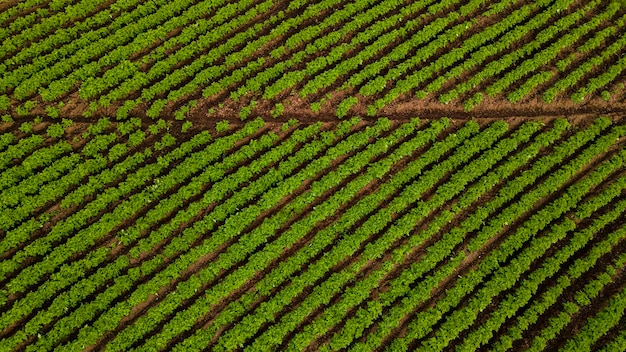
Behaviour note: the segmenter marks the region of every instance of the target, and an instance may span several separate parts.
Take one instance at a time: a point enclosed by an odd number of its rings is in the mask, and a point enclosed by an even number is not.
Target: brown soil
[[[592,120],[600,116],[605,116],[617,122],[623,120],[626,110],[626,101],[607,102],[599,98],[580,104],[567,99],[562,100],[555,104],[546,105],[540,98],[535,98],[520,104],[511,103],[502,99],[485,97],[482,103],[472,111],[465,111],[461,104],[443,104],[434,99],[415,100],[392,103],[375,116],[367,116],[366,105],[362,104],[354,107],[346,118],[357,116],[367,120],[374,120],[383,117],[395,120],[407,120],[417,117],[429,120],[445,117],[457,120],[480,120],[484,122],[503,120],[515,124],[530,120],[540,120],[548,122],[556,118],[565,118],[574,124]],[[316,113],[311,111],[307,101],[293,94],[287,98],[283,104],[285,108],[284,113],[275,119],[271,114],[274,104],[267,101],[258,101],[257,107],[253,112],[252,117],[258,116],[269,122],[283,123],[295,119],[302,123],[314,123],[319,121],[332,122],[339,121],[330,107]],[[241,103],[227,99],[218,106],[200,99],[197,106],[192,109],[187,119],[197,127],[213,129],[217,121],[226,120],[235,124],[241,124],[247,122],[239,120],[239,110]],[[81,115],[89,105],[76,97],[77,93],[73,93],[65,99],[66,103],[62,110],[63,115],[77,122],[92,122],[101,117],[114,116],[115,107],[111,107],[103,113],[97,111],[92,117],[86,118]],[[335,106],[343,99],[339,93],[330,98],[328,105]],[[148,124],[153,123],[140,108],[133,111]],[[43,108],[39,108],[35,112],[45,117]],[[214,112],[209,115],[209,108]],[[181,122],[172,121],[177,124]]]
[[[5,11],[12,7],[17,5],[20,1],[21,0],[7,0],[0,3],[0,12]]]

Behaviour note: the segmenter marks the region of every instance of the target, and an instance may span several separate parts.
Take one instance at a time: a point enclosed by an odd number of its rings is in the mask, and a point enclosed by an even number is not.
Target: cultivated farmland
[[[426,0],[414,1],[392,0],[257,1],[191,0],[110,1],[30,0],[7,5],[0,18],[4,25],[0,32],[0,107],[25,115],[114,116],[123,119],[135,115],[156,118],[166,115],[183,119],[188,115],[242,116],[295,114],[313,116],[331,114],[340,117],[357,113],[372,116],[390,113],[424,112],[424,105],[435,111],[468,111],[482,107],[489,110],[516,109],[516,103],[533,103],[536,116],[551,110],[544,103],[559,102],[567,109],[588,102],[588,111],[607,111],[605,99],[623,109],[623,83],[626,13],[617,2],[595,0],[587,2],[569,0],[547,1]]]
[[[626,12],[619,2],[480,0],[409,1],[117,0],[9,0],[0,5],[0,351],[528,351],[622,351],[626,350],[626,109],[624,99]]]

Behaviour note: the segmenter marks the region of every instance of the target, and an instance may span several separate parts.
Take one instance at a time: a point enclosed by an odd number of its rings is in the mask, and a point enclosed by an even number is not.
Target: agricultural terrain
[[[626,351],[626,9],[619,1],[364,0],[4,0],[0,8],[0,351],[604,351]]]

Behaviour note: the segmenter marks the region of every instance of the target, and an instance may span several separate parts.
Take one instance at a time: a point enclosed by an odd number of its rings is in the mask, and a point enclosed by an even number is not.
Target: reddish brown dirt
[[[7,0],[0,3],[0,12],[5,11],[10,8],[16,5],[21,1],[19,0]]]

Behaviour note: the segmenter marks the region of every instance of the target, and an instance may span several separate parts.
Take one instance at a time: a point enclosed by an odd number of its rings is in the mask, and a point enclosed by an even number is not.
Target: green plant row
[[[427,202],[415,204],[417,209],[422,206],[426,209],[435,209],[461,194],[469,184],[483,177],[489,169],[513,151],[521,144],[527,142],[533,134],[537,132],[541,126],[539,123],[528,123],[516,130],[510,137],[501,140],[491,148],[484,152],[476,159],[462,168],[451,177],[449,181],[438,187],[435,194]],[[349,310],[361,304],[379,284],[378,279],[380,274],[375,271],[366,278],[361,280],[356,284],[343,292],[340,301],[336,304],[327,308],[323,313],[305,327],[302,332],[296,334],[286,347],[291,350],[298,350],[309,345],[315,339],[326,333],[330,328],[342,320]],[[415,247],[414,242],[409,245],[395,249],[396,253],[406,252]],[[396,257],[392,256],[390,268],[394,266]],[[406,221],[410,223],[416,224],[417,221]],[[387,263],[381,265],[387,269]],[[382,271],[385,275],[389,272]]]
[[[84,17],[88,15],[104,2],[103,0],[84,0],[74,4],[69,4],[65,9],[51,16],[43,18],[42,20],[17,34],[5,39],[0,46],[0,58],[4,58],[10,53],[18,49],[26,42],[31,42],[57,28],[64,23],[79,18]]]
[[[46,138],[42,136],[37,134],[32,135],[24,138],[20,138],[17,144],[13,144],[8,146],[5,151],[0,153],[0,172],[5,172],[10,165],[14,159],[20,159],[32,152],[36,150],[45,142]]]
[[[501,335],[497,342],[492,346],[495,351],[503,351],[512,348],[514,342],[522,338],[523,334],[532,324],[536,323],[541,315],[550,307],[557,303],[567,288],[573,284],[574,280],[579,279],[587,272],[594,267],[597,261],[604,255],[611,252],[624,237],[625,233],[623,228],[609,234],[597,244],[583,257],[576,259],[570,266],[566,267],[562,275],[554,279],[555,284],[544,291],[541,295],[537,295],[532,303],[526,308],[522,314],[517,316],[515,325],[511,326],[506,333]],[[588,227],[578,231],[573,235],[571,241],[554,255],[543,262],[541,267],[530,275],[520,286],[516,292],[516,296],[508,295],[501,305],[506,307],[510,303],[512,309],[518,309],[528,302],[537,291],[541,282],[547,278],[557,273],[563,265],[577,252],[583,249],[587,243],[600,234],[609,224],[617,219],[623,212],[625,202],[620,202],[616,208],[609,213],[601,216]],[[546,336],[536,339],[535,348],[544,345],[547,340]],[[514,298],[520,301],[511,302]]]
[[[272,145],[277,137],[272,134],[264,134],[260,141],[252,140],[249,145],[244,146],[234,153],[226,157],[222,162],[205,168],[203,173],[193,178],[189,183],[182,187],[174,194],[168,198],[161,201],[144,216],[135,221],[135,226],[124,229],[123,242],[129,242],[133,240],[133,234],[138,235],[152,226],[157,220],[162,218],[175,209],[181,206],[183,201],[199,193],[205,183],[218,181],[224,174],[227,169],[235,166],[242,161],[261,150],[266,149]],[[60,281],[49,280],[44,292],[36,291],[30,294],[24,299],[15,304],[10,313],[20,312],[22,314],[29,314],[36,308],[50,298],[58,291],[76,282],[81,277],[80,272],[77,271],[71,274],[67,272]],[[116,272],[130,269],[126,267],[131,262],[127,260],[125,265],[115,262]],[[104,256],[93,260],[94,266],[101,266],[108,258]],[[14,321],[20,317],[13,316],[9,321]],[[13,341],[20,341],[14,336]],[[92,286],[98,283],[92,281]],[[32,321],[26,325],[31,326]],[[50,315],[45,315],[49,320]],[[79,270],[80,266],[74,270]]]
[[[480,312],[486,308],[497,295],[513,286],[522,274],[530,269],[533,262],[542,256],[550,247],[553,243],[563,238],[567,232],[575,229],[574,223],[566,221],[563,226],[553,226],[553,231],[548,231],[547,235],[531,238],[531,242],[505,266],[501,266],[495,269],[490,280],[482,283],[484,285],[472,297],[463,308],[455,310],[439,327],[437,332],[430,338],[422,342],[422,346],[427,350],[441,350],[461,332],[471,326]],[[512,250],[508,254],[504,251],[500,252],[500,248],[505,248],[509,240],[517,240],[521,243],[525,242],[517,235],[524,230],[536,234],[568,210],[574,208],[590,188],[587,184],[593,186],[597,185],[623,164],[623,157],[617,157],[601,166],[583,180],[570,187],[564,196],[533,215],[512,237],[508,237],[502,245],[481,262],[477,271],[483,271],[483,263],[490,263],[492,256],[502,256],[498,259],[493,260],[500,263],[504,262],[507,255],[512,255]],[[532,224],[537,221],[537,225]]]
[[[269,41],[286,32],[291,28],[335,4],[335,0],[327,0],[312,6],[307,7],[303,13],[288,21],[277,23],[284,14],[274,15],[262,23],[250,28],[245,32],[232,37],[224,44],[212,49],[207,53],[202,55],[182,70],[169,71],[180,61],[194,57],[199,50],[209,48],[214,43],[257,16],[273,5],[272,1],[258,4],[239,17],[230,20],[195,40],[192,44],[182,48],[172,55],[155,63],[147,73],[140,72],[105,96],[100,99],[100,105],[107,105],[112,100],[121,99],[129,93],[160,77],[167,75],[166,79],[142,90],[142,99],[152,100],[157,94],[161,94],[171,91],[171,87],[180,84],[186,77],[193,76],[192,81],[180,88],[170,93],[169,97],[180,96],[197,88],[197,82],[205,82],[209,80],[241,60],[249,57],[259,48]],[[250,40],[259,29],[268,26],[276,26],[270,34],[248,43],[242,51],[232,52],[233,48]],[[234,7],[230,4],[221,8],[217,14],[210,21],[216,18],[218,22],[224,21],[246,2],[240,2]],[[206,66],[222,58],[226,54],[230,54],[218,71],[212,66],[208,69],[202,69]],[[289,10],[294,11],[305,4],[301,1],[294,1],[289,3]],[[157,49],[157,55],[161,55],[160,49],[173,45],[166,43]],[[188,28],[202,28],[205,24],[201,22],[196,26]],[[158,108],[151,110],[155,116]],[[159,102],[156,107],[163,106]],[[222,10],[228,11],[221,15]],[[132,104],[138,104],[137,100]]]
[[[27,157],[21,160],[20,164],[6,170],[0,174],[0,190],[3,190],[18,183],[20,179],[32,174],[36,170],[51,164],[61,156],[72,150],[72,146],[67,141],[59,141],[49,146],[35,151]]]
[[[165,170],[170,163],[182,158],[191,152],[192,142],[185,142],[171,152],[159,158],[157,163],[145,166],[137,170],[115,188],[110,188],[100,194],[85,207],[55,225],[46,235],[34,241],[13,256],[7,261],[2,262],[2,273],[5,278],[8,273],[15,271],[28,257],[47,254],[54,243],[79,230],[77,234],[71,237],[61,246],[55,246],[53,251],[55,255],[48,254],[45,259],[25,268],[7,285],[12,292],[18,292],[28,287],[29,283],[34,283],[46,273],[54,269],[73,254],[83,248],[93,245],[100,236],[106,233],[125,220],[125,218],[144,206],[150,200],[166,192],[169,187],[178,184],[177,178],[185,174],[189,175],[196,169],[202,168],[194,160],[186,159],[184,163],[178,164],[175,169],[166,175],[155,179],[153,183],[163,182],[163,187],[156,187],[143,190],[118,204],[114,210],[99,218],[97,222],[86,228],[81,229],[88,220],[98,214],[110,204],[117,201],[134,189],[141,187]],[[253,133],[264,125],[260,119],[248,124],[241,130],[231,135],[222,138],[212,146],[205,148],[206,164],[220,157],[221,153],[232,147],[237,140]]]
[[[504,123],[495,123],[484,130],[458,148],[452,157],[438,164],[430,170],[422,175],[417,182],[409,186],[385,208],[367,219],[351,236],[346,238],[335,246],[318,261],[311,264],[306,272],[291,280],[290,290],[284,290],[289,293],[294,291],[295,284],[306,287],[315,284],[317,280],[339,263],[345,260],[356,252],[367,239],[385,230],[382,234],[378,235],[374,241],[364,246],[363,252],[349,270],[332,273],[329,279],[314,287],[311,295],[307,296],[305,302],[283,316],[260,335],[253,343],[248,346],[249,350],[260,349],[267,349],[280,345],[285,335],[297,327],[303,319],[321,304],[327,304],[333,295],[346,283],[354,279],[354,274],[364,265],[371,260],[382,256],[387,246],[408,233],[419,219],[425,217],[429,211],[426,206],[417,206],[408,213],[396,220],[391,227],[386,226],[393,220],[392,214],[397,213],[419,199],[419,195],[428,190],[449,171],[455,169],[473,155],[490,146],[509,127]],[[221,339],[234,338],[228,333],[224,333]],[[287,302],[283,296],[281,307],[291,301],[292,297]],[[274,298],[278,298],[284,294],[279,294]],[[468,127],[472,127],[471,122]]]
[[[563,49],[574,45],[579,39],[595,29],[604,21],[613,17],[619,8],[615,6],[609,6],[607,10],[594,17],[581,25],[568,31],[549,46],[518,65],[512,70],[507,72],[504,76],[488,87],[485,92],[490,96],[494,96],[506,89],[514,82],[518,81],[531,72],[535,72],[536,70],[552,61]],[[592,11],[600,2],[596,1],[590,3],[577,14],[574,18],[579,19],[588,11]]]
[[[604,216],[597,220],[589,227],[583,230],[577,229],[577,232],[570,236],[571,240],[567,246],[548,258],[544,259],[541,266],[526,277],[513,292],[509,292],[503,299],[496,310],[490,314],[489,319],[472,331],[468,335],[457,347],[458,350],[473,350],[487,343],[504,322],[516,315],[518,310],[530,301],[542,283],[553,276],[574,253],[573,249],[579,249],[611,221],[624,210],[620,209],[616,211],[612,211],[610,216]],[[586,200],[584,204],[596,206],[594,210],[587,213],[586,218],[601,207],[601,203],[595,200],[606,198],[606,192],[596,197]],[[580,272],[588,271],[599,256],[591,253],[585,259],[576,261],[584,263],[585,267]],[[606,242],[611,244],[607,246],[604,242],[594,247],[594,252],[610,250],[616,244],[614,239],[609,238]],[[522,336],[518,334],[529,324],[522,325],[521,320],[519,325],[514,326],[515,335],[509,329],[509,336]],[[499,340],[510,344],[514,340],[504,335]],[[561,222],[563,226],[574,225],[572,221],[568,219]],[[501,342],[493,347],[503,346]]]
[[[470,52],[485,44],[513,26],[524,18],[531,11],[529,6],[525,11],[515,12],[502,20],[465,40],[461,46],[439,57],[432,63],[424,68],[407,75],[406,72],[435,55],[441,47],[445,47],[471,29],[474,24],[469,17],[465,22],[460,23],[441,34],[437,35],[435,39],[419,50],[412,56],[389,70],[384,77],[379,76],[361,88],[360,93],[366,95],[371,95],[382,91],[389,81],[396,81],[394,87],[384,96],[368,107],[368,114],[372,115],[379,109],[420,84],[429,78],[436,72],[454,64],[458,60],[462,59]],[[459,13],[467,15],[479,7],[484,1],[472,1],[462,7]],[[452,12],[449,17],[459,16],[457,12]],[[494,16],[498,14],[491,10],[487,11]]]
[[[66,28],[59,28],[52,34],[23,48],[10,58],[6,59],[3,65],[13,67],[0,81],[0,89],[4,91],[8,88],[14,88],[21,82],[33,76],[37,72],[55,64],[84,47],[108,35],[110,30],[118,29],[155,10],[153,6],[139,5],[132,11],[118,17],[107,27],[100,27],[112,19],[113,13],[106,9],[95,14]],[[124,1],[130,7],[142,1]],[[119,0],[111,6],[121,7]]]
[[[518,62],[521,59],[535,51],[552,38],[573,26],[585,11],[585,9],[579,9],[579,10],[558,19],[550,26],[544,29],[535,35],[535,39],[526,44],[521,48],[508,53],[484,66],[480,71],[476,73],[471,77],[456,85],[451,90],[440,96],[440,101],[444,102],[449,102],[457,98],[461,95],[478,86],[486,80],[492,77],[497,77],[502,72]],[[524,26],[515,31],[516,36],[522,35],[522,31],[540,27],[561,11],[569,7],[574,2],[570,0],[559,0],[555,3],[539,16],[534,17],[528,24],[532,24],[534,28]],[[496,53],[509,48],[507,42],[503,40],[498,43],[491,44],[488,48]],[[480,50],[480,60],[482,61],[487,53],[483,54]],[[593,5],[598,3],[596,2],[590,4]]]
[[[172,17],[187,8],[187,13],[193,9],[187,7],[193,4],[191,0],[175,2],[166,2],[155,12],[143,17],[115,32],[111,35],[94,41],[83,47],[64,60],[39,71],[38,75],[30,77],[17,85],[13,93],[18,100],[22,100],[36,93],[39,88],[43,88],[40,93],[44,101],[52,101],[66,92],[79,80],[83,80],[92,75],[99,72],[104,65],[110,65],[141,49],[156,38],[160,38],[164,36],[171,30],[182,24],[186,24],[189,20],[183,20],[177,23]],[[201,6],[197,4],[193,6]],[[199,12],[196,16],[200,16]]]
[[[543,100],[546,102],[550,102],[554,100],[557,95],[565,90],[574,86],[586,75],[594,69],[599,66],[609,58],[617,53],[624,47],[626,39],[622,36],[613,42],[600,53],[590,58],[568,73],[568,75],[555,82],[553,86],[546,90],[543,94]],[[626,16],[622,16],[616,23],[616,28],[623,28],[626,22]],[[584,98],[583,94],[580,98]]]

